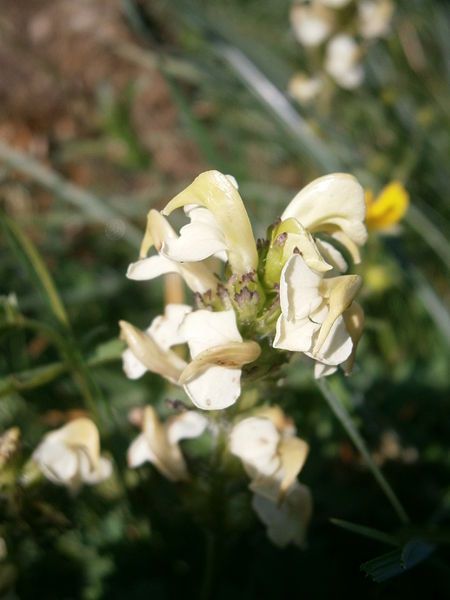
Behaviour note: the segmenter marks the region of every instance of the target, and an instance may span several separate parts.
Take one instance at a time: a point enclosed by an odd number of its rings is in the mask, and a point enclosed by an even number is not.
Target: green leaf
[[[29,238],[15,222],[5,215],[0,214],[0,222],[10,245],[21,263],[25,267],[36,286],[43,296],[51,311],[56,318],[58,322],[68,328],[70,326],[68,316],[49,272],[37,249]]]

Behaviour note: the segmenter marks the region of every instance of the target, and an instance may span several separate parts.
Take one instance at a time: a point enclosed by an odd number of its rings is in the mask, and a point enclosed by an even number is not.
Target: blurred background
[[[449,595],[450,488],[449,283],[450,30],[447,0],[398,0],[387,35],[364,46],[362,85],[350,90],[328,82],[326,94],[304,105],[287,92],[293,74],[311,69],[308,52],[298,42],[290,22],[291,3],[285,0],[139,0],[3,0],[0,18],[0,204],[3,224],[0,240],[0,433],[20,427],[20,442],[0,448],[0,595],[7,598],[77,599],[171,597],[182,592],[193,597],[285,597],[343,597],[394,598]],[[331,523],[333,517],[389,532],[399,529],[395,516],[352,445],[319,394],[309,372],[294,362],[285,372],[281,401],[312,448],[301,479],[312,489],[315,505],[306,551],[271,547],[250,509],[244,477],[225,507],[228,527],[214,565],[214,584],[205,583],[205,527],[183,509],[193,501],[185,491],[180,495],[150,467],[144,474],[127,471],[125,451],[135,433],[126,416],[131,408],[149,403],[164,406],[170,393],[157,375],[130,382],[122,373],[117,321],[124,318],[143,328],[161,311],[165,293],[161,282],[130,283],[125,276],[127,265],[136,259],[149,208],[160,208],[202,171],[212,168],[235,175],[257,236],[261,237],[300,188],[321,174],[342,170],[353,174],[376,195],[390,181],[401,181],[410,195],[410,209],[391,232],[372,230],[358,270],[364,279],[360,301],[366,313],[366,327],[352,378],[332,377],[332,388],[343,398],[380,466],[408,511],[414,524],[403,535],[425,540],[433,546],[431,557],[401,576],[387,579],[359,566],[390,551],[377,540]],[[27,486],[18,477],[43,433],[88,410],[92,401],[98,407],[103,448],[116,460],[116,478],[74,496],[46,482]],[[71,330],[62,347],[53,341],[58,329],[54,289],[66,308]],[[55,286],[41,273],[44,263]]]

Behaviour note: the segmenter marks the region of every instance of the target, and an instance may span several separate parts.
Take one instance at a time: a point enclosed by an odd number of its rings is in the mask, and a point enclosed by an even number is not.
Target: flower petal
[[[122,354],[122,366],[124,371],[126,375],[129,379],[137,379],[143,376],[147,372],[147,368],[140,362],[128,347]]]
[[[190,207],[186,212],[191,220],[190,224],[186,225],[180,229],[180,238],[169,240],[163,245],[162,253],[172,260],[183,262],[194,262],[203,260],[207,258],[227,251],[227,246],[224,235],[217,223],[212,213],[207,209],[199,206]]]
[[[147,333],[143,332],[126,321],[120,321],[119,324],[121,328],[121,336],[128,345],[135,357],[150,371],[159,374],[173,382],[176,383],[182,371],[187,363],[170,350],[163,350]]]
[[[147,332],[163,350],[167,350],[173,346],[186,343],[186,339],[182,333],[180,327],[186,315],[192,311],[192,307],[184,304],[168,304],[165,308],[164,315],[157,316],[152,322]]]
[[[342,316],[339,316],[334,322],[328,334],[320,348],[320,352],[306,352],[307,355],[327,365],[338,365],[343,363],[348,359],[351,354],[353,346],[352,340],[346,328]]]
[[[320,324],[314,322],[309,318],[302,319],[295,321],[288,320],[281,314],[277,321],[276,328],[276,334],[273,343],[274,348],[284,349],[295,352],[304,352],[311,349],[314,334],[320,329]]]
[[[127,455],[128,464],[130,468],[135,468],[140,466],[146,462],[150,462],[154,464],[156,460],[155,455],[152,451],[150,446],[147,440],[145,433],[142,433],[133,441],[128,450]]]
[[[203,351],[216,346],[220,346],[229,342],[242,342],[242,338],[237,327],[236,320],[236,316],[233,310],[217,312],[213,312],[206,310],[198,310],[186,315],[180,329],[182,334],[188,343],[192,358],[196,358]]]
[[[249,417],[238,422],[233,428],[230,437],[230,449],[231,453],[240,458],[247,469],[250,477],[269,477],[274,474],[281,464],[277,455],[277,450],[280,439],[280,434],[274,424],[270,419],[262,417]]]
[[[179,384],[184,384],[195,377],[206,369],[214,365],[237,369],[256,360],[261,355],[261,349],[258,343],[251,341],[245,342],[230,342],[230,343],[212,347],[205,350],[196,356],[186,367],[181,374],[179,380]]]
[[[294,254],[286,263],[281,273],[280,286],[280,303],[282,312],[285,318],[292,320],[303,319],[313,312],[322,303],[322,298],[319,292],[319,286],[322,280],[322,276],[316,273],[309,268],[303,258],[299,254]]]
[[[192,439],[201,436],[209,423],[205,416],[195,411],[187,411],[174,417],[167,422],[166,428],[168,439],[170,444],[178,444],[179,441],[183,439]]]
[[[208,368],[184,385],[184,389],[194,404],[199,408],[206,410],[218,410],[226,408],[234,404],[240,395],[241,389],[240,383],[241,373],[241,369],[233,369],[217,366],[213,366]]]
[[[282,221],[294,216],[307,229],[313,233],[320,231],[329,233],[334,237],[336,233],[343,232],[354,244],[361,245],[367,240],[367,232],[364,225],[365,211],[364,192],[362,187],[353,176],[341,173],[336,173],[316,179],[304,188],[295,196],[282,215]]]

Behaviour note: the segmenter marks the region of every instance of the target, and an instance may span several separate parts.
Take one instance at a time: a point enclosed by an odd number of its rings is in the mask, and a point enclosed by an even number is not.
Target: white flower
[[[112,472],[112,465],[110,460],[100,456],[100,443],[98,429],[91,420],[86,418],[79,418],[74,420],[57,430],[46,434],[42,441],[33,453],[33,458],[46,478],[54,483],[66,486],[76,491],[82,483],[93,484],[98,483],[109,477]]]
[[[155,318],[148,329],[144,332],[124,321],[120,322],[122,338],[127,342],[129,347],[123,354],[123,367],[127,376],[132,379],[136,379],[142,376],[147,370],[161,375],[176,384],[180,375],[187,363],[169,348],[173,346],[185,343],[186,341],[179,328],[186,315],[192,310],[190,306],[182,304],[170,304],[166,306],[164,315]]]
[[[358,4],[359,28],[360,34],[367,39],[373,39],[385,36],[389,31],[390,26],[394,9],[394,6],[391,0],[361,0]]]
[[[293,76],[289,82],[288,91],[291,96],[301,104],[309,104],[318,96],[323,87],[323,80],[319,77],[310,77],[304,73],[298,73]]]
[[[328,234],[338,242],[344,245],[351,254],[355,263],[360,261],[358,246],[364,244],[367,238],[367,231],[364,223],[365,217],[365,200],[363,188],[352,175],[341,173],[333,173],[314,180],[300,191],[287,206],[281,217],[282,221],[293,217],[307,230],[313,234],[319,232]]]
[[[198,437],[204,432],[207,426],[207,419],[196,411],[188,411],[169,419],[162,424],[152,406],[146,406],[144,413],[142,432],[134,441],[128,449],[128,463],[130,467],[135,468],[146,462],[150,462],[167,478],[172,481],[185,481],[189,479],[187,467],[178,443],[183,439],[190,439]]]
[[[306,6],[294,5],[291,10],[290,15],[291,22],[296,39],[305,47],[316,47],[323,43],[331,33],[334,24],[333,13],[324,7],[316,4]]]
[[[267,534],[270,540],[276,545],[280,547],[284,547],[291,543],[304,548],[307,528],[309,522],[312,514],[312,498],[309,488],[296,482],[287,492],[281,503],[277,501],[275,497],[271,499],[259,494],[253,494],[252,505],[259,518],[267,526]]]
[[[326,279],[324,275],[310,268],[302,256],[295,254],[286,262],[281,274],[280,287],[280,296],[281,314],[277,321],[275,338],[273,344],[274,348],[303,352],[324,365],[333,368],[316,367],[316,377],[334,372],[336,366],[345,362],[351,356],[353,348],[353,339],[346,327],[343,314],[350,306],[360,286],[360,277],[356,275],[339,276]]]
[[[183,278],[187,286],[194,292],[204,293],[210,289],[215,290],[217,283],[217,279],[207,264],[187,262],[186,256],[183,260],[172,260],[165,252],[167,246],[177,243],[178,237],[169,223],[157,210],[151,210],[148,215],[146,232],[141,247],[139,260],[129,265],[127,273],[127,277],[134,280],[149,280],[164,274],[177,273]],[[153,245],[159,254],[147,257],[147,253]],[[196,240],[197,245],[202,240]]]
[[[215,410],[227,408],[235,403],[241,392],[240,379],[243,365],[256,360],[260,353],[259,345],[255,342],[243,342],[242,338],[237,327],[235,314],[233,310],[218,312],[212,312],[205,310],[199,310],[188,314],[185,318],[181,327],[182,334],[187,341],[191,354],[192,360],[180,377],[180,383],[184,384],[185,391],[197,407],[207,410]]]
[[[208,171],[199,175],[192,184],[171,200],[162,212],[165,215],[169,215],[176,209],[184,207],[192,222],[180,229],[180,238],[169,240],[162,249],[166,256],[175,261],[199,261],[218,254],[223,258],[225,253],[234,273],[242,274],[255,270],[258,262],[256,246],[250,222],[234,179],[217,171]]]
[[[308,445],[296,436],[296,431],[291,421],[287,418],[278,406],[265,409],[261,409],[255,416],[243,419],[234,426],[230,434],[230,452],[240,458],[247,473],[251,479],[250,487],[256,494],[273,496],[275,488],[277,499],[281,500],[288,490],[296,480],[297,476],[304,464],[309,451]]]
[[[325,69],[338,85],[345,89],[354,89],[361,84],[364,76],[364,72],[360,62],[360,48],[353,38],[345,34],[339,34],[330,40],[326,47]]]

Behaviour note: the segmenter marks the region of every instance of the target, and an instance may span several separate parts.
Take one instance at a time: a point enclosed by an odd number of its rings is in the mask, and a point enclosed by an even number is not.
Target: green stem
[[[387,481],[379,468],[375,463],[363,439],[354,424],[349,414],[340,400],[331,390],[328,383],[325,379],[319,379],[316,383],[323,396],[333,412],[359,451],[383,492],[397,514],[402,524],[408,524],[410,520],[405,510],[390,485]]]

